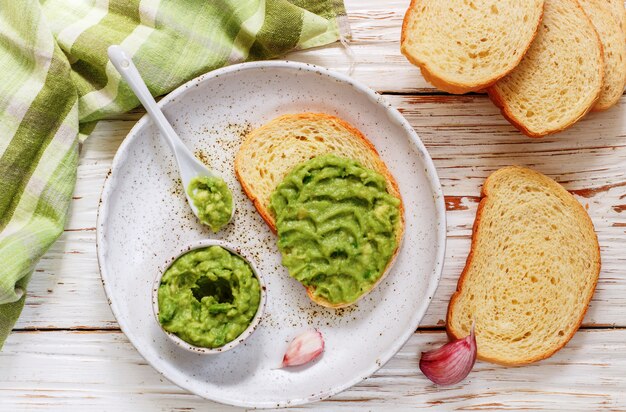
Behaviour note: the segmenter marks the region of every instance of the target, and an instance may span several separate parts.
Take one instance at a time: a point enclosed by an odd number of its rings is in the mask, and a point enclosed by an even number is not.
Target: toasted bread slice
[[[484,184],[473,230],[471,249],[465,266],[449,304],[447,316],[447,331],[451,338],[460,338],[468,335],[472,320],[476,322],[476,334],[479,359],[509,365],[521,365],[547,358],[564,346],[572,337],[581,323],[595,289],[600,269],[600,250],[592,222],[581,204],[559,184],[540,173],[522,167],[506,167],[492,174]]]
[[[402,27],[401,44],[401,52],[414,64],[419,66],[425,79],[438,88],[445,91],[458,94],[481,90],[489,86],[508,73],[519,63],[535,36],[542,16],[544,0],[475,0],[470,2],[461,0],[438,1],[426,0],[413,0],[406,13]]]
[[[591,22],[576,0],[546,0],[544,7],[544,15],[537,35],[528,51],[518,66],[510,73],[488,89],[489,96],[511,123],[529,137],[539,137],[564,130],[584,116],[594,105],[599,97],[603,82],[603,64],[602,47],[598,36]]]
[[[595,28],[599,35],[603,48],[604,70],[604,82],[600,96],[592,110],[595,111],[606,110],[618,102],[623,93],[626,82],[626,34],[622,27],[621,14],[615,13],[614,6],[609,3],[605,0],[578,0],[587,15],[591,20]],[[623,9],[624,4],[622,0],[621,4]]]
[[[613,15],[616,17],[620,24],[621,29],[626,33],[626,8],[624,0],[607,0],[610,5],[613,9]]]
[[[314,157],[324,154],[335,154],[342,157],[353,159],[362,165],[379,173],[385,177],[387,182],[387,191],[402,201],[397,183],[374,147],[361,132],[346,122],[334,116],[320,113],[302,113],[281,116],[254,130],[247,136],[235,158],[235,169],[236,175],[244,190],[272,231],[276,232],[275,220],[270,210],[270,196],[274,190],[294,167]],[[404,215],[402,202],[400,208],[401,220],[396,232],[397,247],[384,272],[375,284],[358,298],[360,299],[372,290],[386,275],[399,250],[404,230]],[[322,298],[314,296],[312,288],[307,288],[308,296],[315,302],[323,306],[335,308],[348,306],[356,302],[333,304]]]

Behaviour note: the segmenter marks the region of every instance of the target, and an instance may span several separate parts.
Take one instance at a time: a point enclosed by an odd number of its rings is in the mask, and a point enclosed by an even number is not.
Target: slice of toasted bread
[[[599,35],[603,48],[604,70],[604,84],[599,98],[592,110],[596,111],[605,110],[617,103],[622,95],[626,84],[626,34],[622,27],[621,14],[615,13],[614,6],[607,2],[607,0],[578,0],[587,15],[591,20],[595,28]],[[623,9],[624,4],[622,0],[621,4]]]
[[[447,92],[460,94],[483,89],[489,86],[508,73],[518,64],[529,47],[536,33],[542,16],[544,0],[474,0],[470,2],[462,0],[437,1],[427,0],[413,0],[407,11],[403,22],[401,40],[401,52],[414,64],[419,66],[425,79],[438,88]]]
[[[546,0],[544,7],[544,15],[537,35],[528,51],[518,66],[510,73],[488,89],[489,96],[511,123],[529,137],[539,137],[564,130],[581,118],[593,107],[601,92],[603,79],[603,66],[602,47],[598,36],[591,22],[576,0]]]
[[[476,335],[479,359],[509,365],[521,365],[547,358],[565,345],[572,337],[581,323],[596,286],[600,269],[600,250],[592,222],[581,204],[559,184],[540,173],[522,167],[506,167],[492,174],[484,184],[473,230],[471,249],[465,266],[449,304],[447,316],[447,331],[451,338],[460,338],[468,335],[472,321],[476,322]]]
[[[626,34],[626,8],[624,0],[607,0],[610,5],[613,9],[613,14],[617,19],[620,23],[621,28]]]
[[[354,160],[362,165],[379,173],[386,178],[388,192],[402,201],[397,183],[374,147],[361,132],[346,122],[334,116],[320,113],[300,113],[283,115],[254,130],[247,136],[235,158],[235,173],[246,194],[254,204],[257,210],[272,230],[276,232],[275,220],[270,210],[270,197],[275,188],[294,167],[314,157],[324,154],[333,154]],[[396,233],[397,247],[385,270],[376,283],[359,297],[360,299],[372,290],[386,275],[399,250],[404,230],[404,215],[402,202],[400,208],[401,220]],[[333,304],[322,298],[314,296],[312,288],[307,288],[308,296],[315,302],[323,306],[336,308],[348,306],[356,302]]]

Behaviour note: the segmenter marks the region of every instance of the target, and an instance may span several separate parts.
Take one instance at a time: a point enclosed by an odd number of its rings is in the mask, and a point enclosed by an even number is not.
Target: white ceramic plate
[[[136,124],[117,152],[103,191],[98,215],[97,234],[98,256],[102,279],[113,311],[121,328],[144,358],[168,379],[191,392],[218,402],[247,407],[271,407],[292,406],[326,398],[356,384],[376,371],[396,353],[416,329],[434,295],[442,268],[445,245],[445,206],[440,184],[433,164],[423,145],[406,120],[379,95],[349,77],[315,66],[289,62],[274,61],[242,64],[214,71],[190,81],[161,100],[160,106],[186,144],[223,176],[234,193],[237,211],[232,223],[217,235],[197,222],[186,202],[172,155],[162,142],[155,127],[146,115]],[[246,132],[282,114],[306,111],[323,112],[339,116],[358,128],[371,140],[397,180],[406,208],[406,235],[396,263],[384,281],[356,305],[340,311],[326,309],[309,301],[302,286],[281,266],[275,238],[243,193],[234,175],[233,158]],[[267,305],[262,321],[253,335],[232,351],[213,356],[190,353],[172,343],[161,330],[152,313],[151,284],[156,274],[178,249],[203,238],[219,238],[238,245],[248,253],[267,282]],[[288,342],[307,327],[321,330],[327,346],[322,357],[310,365],[288,370],[277,369]]]

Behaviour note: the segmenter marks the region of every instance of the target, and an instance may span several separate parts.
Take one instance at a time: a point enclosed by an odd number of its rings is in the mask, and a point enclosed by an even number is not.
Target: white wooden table
[[[523,136],[507,123],[484,95],[452,96],[433,89],[399,53],[400,26],[408,0],[354,0],[346,1],[353,32],[353,48],[357,60],[353,76],[382,93],[407,117],[431,153],[443,184],[448,212],[448,240],[444,273],[437,292],[420,327],[402,350],[374,376],[329,400],[295,409],[343,410],[472,409],[500,409],[626,410],[626,212],[626,118],[626,97],[608,112],[589,115],[567,132],[534,141]],[[424,378],[417,368],[419,353],[445,341],[444,322],[446,306],[466,258],[481,185],[490,172],[513,163],[532,167],[557,179],[586,206],[598,232],[603,262],[600,281],[581,329],[565,348],[549,359],[527,367],[506,368],[479,361],[465,382],[448,388],[438,388]],[[107,304],[96,262],[95,231],[96,212],[103,181],[119,144],[143,112],[139,110],[101,122],[82,149],[76,189],[66,231],[36,267],[22,316],[0,355],[0,410],[79,410],[133,410],[219,411],[231,409],[193,396],[164,379],[142,359],[120,330]],[[346,73],[350,63],[339,43],[327,47],[290,54],[288,58],[322,65]]]

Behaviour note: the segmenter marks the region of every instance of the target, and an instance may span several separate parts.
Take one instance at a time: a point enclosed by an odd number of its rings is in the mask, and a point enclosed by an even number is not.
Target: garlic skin
[[[474,330],[474,325],[473,323],[470,332],[467,337],[450,342],[440,348],[426,352],[422,352],[419,367],[426,377],[436,384],[444,386],[456,384],[460,382],[469,374],[475,363],[477,355],[477,348]]]
[[[316,330],[308,330],[294,338],[288,346],[282,361],[280,368],[303,365],[317,358],[324,350],[324,342],[322,334]]]

